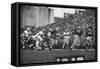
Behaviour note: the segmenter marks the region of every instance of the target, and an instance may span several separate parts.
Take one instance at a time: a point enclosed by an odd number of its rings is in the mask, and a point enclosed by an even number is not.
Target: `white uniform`
[[[25,36],[29,37],[28,36],[32,33],[30,31],[29,33],[26,29],[24,32]]]
[[[63,49],[66,43],[68,46],[69,43],[70,37],[71,39],[70,32],[65,32],[63,33],[64,35],[64,40]]]
[[[43,35],[43,32],[41,31],[39,32],[34,36],[36,39],[36,47],[37,49],[41,49],[39,45],[40,41],[44,40],[43,39],[40,35]]]
[[[80,42],[79,37],[78,35],[74,35],[75,41],[74,39],[74,43],[76,46],[80,46]]]
[[[48,36],[51,36],[51,34],[52,33],[48,32]]]
[[[42,35],[45,34],[41,31],[40,31],[34,36],[37,37],[40,35]]]
[[[78,35],[74,35],[74,41],[71,47],[72,48],[75,46],[80,46],[80,42],[81,42]]]

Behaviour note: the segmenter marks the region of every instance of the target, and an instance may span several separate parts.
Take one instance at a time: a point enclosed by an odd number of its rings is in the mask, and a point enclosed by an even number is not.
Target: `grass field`
[[[34,63],[39,63],[52,62],[56,62],[56,58],[59,57],[72,57],[79,56],[83,56],[86,58],[83,60],[91,60],[95,59],[95,50],[93,49],[86,50],[82,49],[73,49],[70,51],[71,50],[67,50],[55,49],[50,51],[48,50],[36,50],[38,51],[34,50],[26,49],[21,49],[20,54],[21,52],[21,58],[20,56],[21,60],[21,64]]]

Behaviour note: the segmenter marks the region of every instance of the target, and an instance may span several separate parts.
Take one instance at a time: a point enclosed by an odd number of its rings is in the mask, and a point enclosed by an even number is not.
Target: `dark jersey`
[[[86,36],[93,36],[92,27],[88,27],[86,30]]]
[[[53,31],[51,31],[51,37],[55,39],[56,38],[56,34],[59,33],[55,30]]]
[[[87,30],[86,32],[86,36],[93,36],[93,35],[92,31]]]
[[[56,30],[52,31],[51,30],[51,35],[52,35],[56,36],[57,32]]]
[[[79,35],[81,38],[82,33],[83,33],[81,29],[75,29],[74,32],[75,35]]]

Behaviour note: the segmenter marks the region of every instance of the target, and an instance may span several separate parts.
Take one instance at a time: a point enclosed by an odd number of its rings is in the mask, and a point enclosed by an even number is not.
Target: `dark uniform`
[[[51,50],[49,37],[48,36],[48,31],[45,31],[44,34],[42,45],[43,45],[42,49],[44,49],[45,46],[44,45],[45,41],[47,46],[50,50]]]
[[[88,48],[92,48],[93,42],[93,35],[92,28],[87,28],[86,33],[86,39],[88,47]]]
[[[80,38],[82,34],[83,33],[81,29],[79,28],[77,29],[75,29],[74,34],[79,36]]]
[[[91,30],[87,30],[86,33],[87,38],[88,36],[92,37],[93,36],[93,32]]]
[[[57,35],[58,31],[57,30],[53,30],[52,32],[51,30],[51,38],[55,39],[54,40],[54,43],[53,48],[56,48],[57,44]]]
[[[59,33],[55,30],[51,31],[51,37],[54,39],[56,39],[56,34]]]

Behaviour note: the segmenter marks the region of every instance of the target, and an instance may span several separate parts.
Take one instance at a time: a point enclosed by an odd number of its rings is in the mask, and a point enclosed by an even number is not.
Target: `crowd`
[[[37,28],[33,26],[32,27],[28,27],[21,32],[21,43],[22,48],[30,48],[36,50],[40,49],[39,50],[47,48],[51,50],[52,49],[58,48],[63,49],[73,49],[73,48],[77,49],[81,49],[85,48],[83,49],[95,48],[95,15],[93,11],[88,10],[84,12],[83,11],[80,15],[80,13],[74,14],[71,15],[66,18],[60,19],[62,18],[57,18],[56,16],[55,21],[55,22],[42,27],[37,27]],[[89,13],[92,12],[91,14]]]

